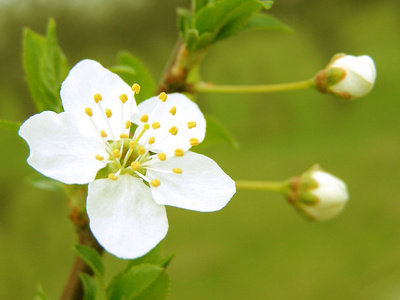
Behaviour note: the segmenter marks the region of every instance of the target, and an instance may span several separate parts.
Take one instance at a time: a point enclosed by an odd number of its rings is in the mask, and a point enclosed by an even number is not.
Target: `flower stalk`
[[[236,188],[242,190],[266,191],[267,191],[279,193],[286,194],[288,191],[290,187],[290,180],[273,182],[274,181],[260,181],[242,180],[238,180],[234,183],[236,183]]]
[[[315,83],[314,78],[296,82],[266,85],[237,85],[239,86],[231,85],[216,85],[209,83],[198,83],[192,86],[191,90],[196,93],[252,93],[267,93],[287,91],[298,90],[310,88],[315,88]]]

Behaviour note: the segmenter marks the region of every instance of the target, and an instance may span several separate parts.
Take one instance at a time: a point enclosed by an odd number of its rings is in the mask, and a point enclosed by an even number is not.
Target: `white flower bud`
[[[351,55],[342,54],[338,54],[333,57],[328,65],[316,75],[315,82],[318,89],[323,93],[330,93],[349,100],[355,99],[364,96],[370,92],[374,84],[376,77],[376,71],[374,63],[370,57],[365,55],[356,57]]]
[[[309,219],[314,220],[327,220],[331,219],[341,212],[349,198],[346,184],[341,180],[328,173],[323,171],[318,167],[314,167],[304,173],[299,177],[293,179],[289,196],[289,202],[305,216]]]

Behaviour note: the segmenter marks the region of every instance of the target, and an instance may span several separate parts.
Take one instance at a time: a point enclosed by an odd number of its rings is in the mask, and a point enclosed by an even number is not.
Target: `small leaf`
[[[253,15],[249,22],[248,23],[242,30],[243,31],[260,30],[271,30],[282,31],[288,33],[292,33],[293,31],[289,26],[283,23],[274,17],[268,14],[263,13],[259,13],[254,15]]]
[[[27,181],[35,187],[41,189],[56,192],[64,192],[64,184],[58,181],[44,176],[44,175],[38,173],[34,175],[27,178]]]
[[[271,7],[273,6],[274,1],[266,1],[260,0],[259,2],[261,3],[264,8],[268,10],[272,8]]]
[[[208,0],[194,0],[193,3],[193,7],[194,13],[196,13],[201,9],[209,4],[210,1]]]
[[[74,248],[76,251],[79,257],[92,269],[96,276],[101,277],[103,276],[104,272],[104,266],[103,266],[101,258],[98,252],[92,248],[87,246],[81,245],[76,245]]]
[[[115,277],[107,289],[109,300],[131,299],[150,300],[161,300],[166,298],[169,290],[169,280],[168,276],[163,268],[155,265],[147,264],[142,264],[133,267],[127,272]]]
[[[50,299],[45,293],[41,285],[38,285],[37,288],[37,295],[33,298],[36,300],[50,300]]]
[[[96,300],[96,296],[98,288],[97,284],[93,277],[85,273],[81,273],[80,276],[81,281],[83,286],[84,292],[84,300]]]
[[[118,56],[117,62],[117,66],[109,69],[118,74],[127,84],[132,85],[137,82],[141,87],[140,93],[135,96],[136,101],[139,103],[155,95],[156,85],[154,80],[147,68],[141,61],[128,52],[121,52]]]
[[[48,24],[47,35],[45,37],[36,33],[29,29],[25,29],[23,56],[26,78],[35,104],[39,112],[46,110],[51,110],[57,112],[62,112],[61,100],[59,94],[61,84],[67,75],[69,70],[68,61],[58,45],[55,30],[55,22],[51,19]]]
[[[5,120],[0,119],[0,128],[5,128],[10,129],[14,131],[18,131],[22,123],[16,122]]]
[[[232,134],[228,130],[223,124],[214,117],[208,115],[205,116],[207,124],[206,131],[206,135],[204,140],[196,149],[196,151],[199,147],[208,146],[221,143],[227,143],[233,147],[237,149],[239,148],[239,144]]]
[[[184,8],[177,8],[177,26],[182,38],[186,41],[186,32],[191,28],[192,20],[192,16],[189,10],[188,10]]]

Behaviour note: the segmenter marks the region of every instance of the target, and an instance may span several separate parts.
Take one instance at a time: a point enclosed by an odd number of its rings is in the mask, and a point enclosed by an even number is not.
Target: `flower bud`
[[[346,185],[343,181],[322,170],[317,166],[315,166],[298,177],[292,179],[290,191],[288,195],[288,200],[302,215],[311,220],[328,220],[334,217],[342,211],[349,197]]]
[[[374,63],[370,57],[365,55],[356,57],[351,55],[341,54],[336,54],[325,68],[316,75],[315,80],[316,87],[323,93],[330,93],[346,99],[351,100],[364,96],[370,92],[374,84],[376,76],[376,71]]]

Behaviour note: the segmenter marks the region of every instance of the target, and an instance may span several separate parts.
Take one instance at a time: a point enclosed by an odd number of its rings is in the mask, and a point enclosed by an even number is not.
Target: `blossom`
[[[312,220],[327,220],[331,219],[340,213],[343,209],[349,198],[349,197],[346,185],[342,180],[324,171],[317,166],[315,166],[299,177],[292,179],[291,190],[289,194],[289,202],[306,217]]]
[[[161,94],[157,97],[151,98],[136,106],[135,95],[141,88],[136,84],[130,87],[117,76],[93,60],[83,60],[72,69],[61,87],[61,96],[64,112],[58,114],[51,111],[45,111],[29,118],[21,127],[19,133],[27,142],[30,148],[28,163],[38,171],[47,176],[67,184],[88,184],[87,211],[89,218],[89,225],[98,242],[109,252],[121,258],[137,258],[148,252],[164,238],[168,230],[165,205],[203,212],[215,211],[224,207],[236,191],[234,182],[214,161],[207,157],[187,150],[203,141],[205,134],[206,122],[197,105],[181,94]]]
[[[370,92],[373,87],[376,77],[376,69],[373,60],[368,56],[364,55],[356,57],[351,55],[337,54],[332,59],[325,69],[318,73],[316,77],[316,85],[319,90],[324,93],[330,93],[350,100],[364,96]]]

